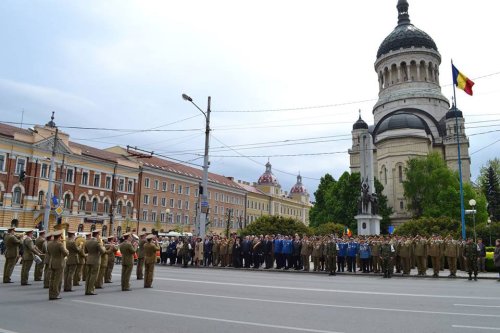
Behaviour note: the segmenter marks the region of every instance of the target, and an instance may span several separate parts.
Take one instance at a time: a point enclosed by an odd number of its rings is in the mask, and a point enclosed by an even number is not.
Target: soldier
[[[101,254],[100,264],[99,269],[97,276],[97,278],[95,284],[95,288],[99,289],[103,289],[104,278],[106,270],[108,264],[108,260],[107,247],[106,249],[107,244],[107,240],[106,239],[103,243],[105,251]]]
[[[37,249],[34,245],[32,239],[33,231],[31,230],[25,233],[25,237],[22,242],[23,252],[22,258],[21,279],[21,285],[31,285],[28,283],[29,277],[29,272],[33,263],[34,255],[42,255],[42,252]]]
[[[342,272],[344,272],[345,266],[346,257],[348,244],[344,238],[343,238],[337,243],[339,247],[339,249],[337,259],[337,263],[338,267],[337,271]]]
[[[410,274],[411,264],[411,257],[413,256],[412,249],[412,241],[409,239],[404,238],[406,237],[402,237],[399,243],[399,254],[401,262],[401,264],[403,272],[403,276],[408,275]]]
[[[136,243],[132,243],[130,239],[130,233],[123,234],[124,241],[120,245],[120,251],[122,255],[122,264],[121,281],[121,285],[122,291],[130,291],[130,279],[132,272],[134,263],[134,259],[133,257],[137,250]]]
[[[52,232],[51,234],[50,232],[46,234],[46,241],[44,244],[44,249],[43,251],[45,255],[44,262],[44,273],[43,284],[43,288],[48,289],[49,287],[50,277],[51,273],[50,266],[50,256],[48,252],[48,246],[51,241],[52,243]]]
[[[380,245],[377,239],[373,238],[370,242],[370,249],[372,260],[372,270],[375,274],[380,272],[379,255],[380,257]]]
[[[301,252],[301,258],[303,265],[304,269],[302,270],[306,271],[310,271],[310,257],[312,250],[312,244],[307,236],[304,236],[302,241]]]
[[[432,265],[433,269],[433,277],[438,277],[439,275],[441,260],[442,253],[443,243],[439,236],[435,235],[434,235],[428,245],[428,254],[431,258]]]
[[[152,288],[152,285],[154,273],[154,269],[156,262],[156,254],[160,249],[155,237],[156,236],[151,234],[146,237],[146,242],[144,245],[145,272],[144,288]]]
[[[427,267],[427,240],[423,237],[417,235],[416,239],[414,242],[414,246],[416,262],[418,272],[418,276],[424,276],[426,275]]]
[[[474,273],[474,280],[477,281],[478,269],[478,259],[477,261],[479,250],[477,244],[473,242],[471,238],[468,238],[464,249],[464,254],[465,260],[467,264],[469,277],[468,280],[472,280],[472,273]]]
[[[384,278],[391,278],[393,273],[393,261],[395,254],[395,250],[393,246],[390,242],[390,238],[388,236],[382,243],[380,249],[380,253],[382,270],[384,274]]]
[[[105,274],[105,278],[104,282],[107,283],[112,283],[112,273],[114,266],[117,249],[114,236],[109,236],[108,238],[108,242],[106,246],[106,251],[108,255],[108,259]]]
[[[13,271],[19,255],[19,245],[21,244],[21,240],[15,234],[15,227],[9,227],[4,237],[5,251],[5,261],[3,275],[3,283],[14,283],[11,280],[12,273]]]
[[[333,234],[328,242],[327,241],[326,248],[326,254],[327,266],[329,270],[329,276],[336,275],[336,261],[338,250],[338,246],[336,242],[335,237]]]
[[[446,261],[447,261],[450,272],[449,277],[456,277],[457,267],[457,260],[459,253],[459,246],[458,242],[451,237],[451,235],[450,235],[446,238],[445,243],[444,255],[446,256]]]
[[[86,240],[81,236],[78,236],[75,241],[75,243],[81,251],[78,254],[78,261],[75,272],[73,280],[73,286],[80,286],[80,281],[85,279],[84,276],[84,269],[87,255],[86,255],[84,250],[85,248],[85,244]],[[89,235],[88,234],[90,240],[90,233]]]
[[[313,263],[313,271],[320,271],[320,259],[322,247],[321,245],[321,241],[319,237],[316,237],[316,238],[313,242],[312,250],[311,255]]]
[[[39,230],[39,236],[36,238],[35,243],[35,247],[39,250],[41,254],[39,254],[39,255],[42,260],[41,262],[37,263],[35,263],[34,280],[35,281],[42,281],[44,264],[43,260],[44,258],[44,245],[46,241],[45,238],[45,230],[41,230],[40,232]]]
[[[220,248],[219,253],[221,265],[221,267],[223,267],[227,266],[227,261],[228,246],[228,242],[226,237],[223,237],[222,241],[220,243]]]
[[[358,250],[361,265],[360,266],[362,270],[363,273],[369,273],[369,264],[371,257],[370,247],[368,243],[366,243],[364,239],[361,239],[360,241],[359,248],[359,252]]]
[[[49,300],[57,300],[62,298],[59,296],[61,288],[64,268],[65,264],[65,258],[69,253],[65,247],[61,239],[62,234],[63,230],[58,230],[53,233],[54,240],[48,243],[47,253],[50,257],[50,266],[51,274],[50,272],[49,293]]]
[[[144,245],[146,242],[145,237],[146,239],[146,233],[143,233],[139,234],[139,246],[137,252],[138,257],[137,262],[136,272],[137,280],[141,280],[143,279],[144,259]]]
[[[64,272],[64,292],[73,292],[72,287],[75,273],[79,262],[79,258],[81,255],[85,256],[84,250],[76,244],[75,239],[75,231],[68,231],[68,238],[66,242],[66,248],[68,251],[68,255]]]
[[[220,241],[217,235],[215,235],[213,239],[212,254],[212,261],[213,267],[217,267],[219,264],[219,255],[220,245]]]
[[[85,252],[88,254],[85,267],[85,295],[98,295],[94,292],[101,259],[101,255],[105,252],[105,248],[102,244],[100,237],[100,230],[94,230],[92,233],[92,238],[86,241],[85,246]]]

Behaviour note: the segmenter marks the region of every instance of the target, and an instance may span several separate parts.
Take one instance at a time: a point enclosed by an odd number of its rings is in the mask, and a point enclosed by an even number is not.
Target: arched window
[[[404,205],[403,201],[400,201],[400,210],[403,210],[404,209]]]
[[[116,208],[117,214],[118,215],[122,215],[123,202],[122,204],[121,200],[119,203],[118,201],[117,210]]]
[[[43,191],[39,191],[38,196],[38,203],[36,204],[40,205],[43,205],[44,197],[44,193]]]
[[[110,212],[110,204],[108,199],[105,199],[103,205],[103,209],[105,214],[109,214]]]
[[[22,201],[22,192],[20,187],[16,187],[13,192],[12,203],[15,204],[20,205]]]
[[[102,228],[102,237],[105,237],[107,234],[107,225],[103,225]]]
[[[79,224],[78,227],[78,232],[83,232],[84,228],[84,225],[83,224]]]
[[[94,224],[92,224],[90,228],[91,233],[92,232],[96,229],[96,225]]]
[[[120,238],[122,237],[122,228],[123,227],[119,226],[117,228],[117,237]]]
[[[92,201],[92,208],[91,206],[92,212],[97,212],[98,206],[98,199],[96,198],[95,197]]]
[[[399,165],[398,168],[398,172],[399,182],[402,183],[403,181],[403,170],[402,165]]]
[[[71,209],[71,196],[68,192],[66,195],[65,193],[64,200],[64,208],[67,209]]]
[[[85,211],[86,209],[86,197],[84,196],[82,196],[79,203],[79,210],[81,211]]]
[[[126,215],[130,217],[131,215],[132,217],[132,211],[133,211],[131,202],[128,202],[126,206],[127,206]]]
[[[17,228],[19,224],[19,221],[17,219],[13,219],[11,222],[11,227]]]

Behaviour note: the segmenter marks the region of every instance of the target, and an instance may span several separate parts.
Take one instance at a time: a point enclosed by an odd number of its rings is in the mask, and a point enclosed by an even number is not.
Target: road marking
[[[110,304],[92,302],[77,300],[71,300],[74,302],[85,304],[107,307],[112,308],[128,310],[148,313],[165,315],[169,316],[203,320],[235,324],[268,328],[271,328],[296,331],[318,333],[341,333],[343,332],[330,331],[286,326],[267,324],[258,323],[224,319],[220,318],[207,317],[185,314],[168,312],[153,310],[138,308],[129,307]]]
[[[491,308],[500,308],[500,306],[494,305],[482,305],[466,304],[453,304],[454,306],[469,307],[474,307]]]
[[[381,311],[396,312],[415,313],[426,314],[449,315],[481,317],[491,317],[500,318],[500,315],[490,314],[457,313],[453,312],[432,311],[403,309],[387,308],[369,307],[357,306],[339,305],[319,303],[296,302],[290,301],[284,301],[267,299],[249,298],[243,297],[227,296],[208,294],[194,293],[174,291],[155,289],[154,292],[160,292],[185,295],[227,299],[232,299],[244,301],[249,301],[284,304],[312,306],[321,307],[340,308],[353,309],[368,310]]]
[[[293,287],[266,285],[260,285],[236,283],[224,282],[207,281],[183,279],[169,278],[155,277],[155,280],[161,280],[194,283],[206,284],[221,285],[243,287],[249,288],[247,287],[270,289],[290,290],[311,291],[320,292],[341,293],[354,294],[371,295],[394,296],[420,297],[435,298],[467,299],[490,300],[500,300],[500,297],[489,297],[467,296],[445,295],[414,294],[402,293],[376,292],[368,291],[346,290],[313,288]]]
[[[486,327],[472,326],[456,325],[452,325],[453,328],[459,328],[470,329],[487,330],[495,330],[500,331],[500,328],[490,327]]]

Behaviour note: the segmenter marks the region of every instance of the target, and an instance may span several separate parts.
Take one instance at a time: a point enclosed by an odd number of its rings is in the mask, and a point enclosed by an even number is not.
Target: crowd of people
[[[101,239],[101,230],[94,230],[84,238],[69,230],[65,238],[62,230],[47,233],[40,230],[39,237],[33,240],[31,231],[21,235],[15,233],[15,228],[9,228],[3,239],[5,250],[5,262],[3,274],[3,283],[13,283],[11,277],[17,261],[22,258],[21,286],[29,285],[29,273],[35,261],[34,281],[43,281],[43,287],[49,289],[49,300],[59,300],[62,287],[65,293],[74,291],[73,287],[85,281],[85,295],[97,295],[94,289],[101,289],[105,283],[112,283],[112,272],[117,261],[121,264],[121,291],[130,291],[130,280],[136,259],[136,278],[144,281],[144,288],[152,287],[155,266],[159,260],[159,264],[204,267],[222,267],[316,271],[323,271],[335,276],[337,272],[384,274],[383,278],[391,278],[394,272],[409,275],[411,269],[416,267],[419,276],[426,276],[428,267],[432,267],[434,277],[438,277],[446,264],[450,272],[449,277],[455,277],[458,269],[468,272],[469,280],[477,280],[478,273],[485,270],[486,249],[480,238],[476,244],[471,238],[464,241],[436,235],[431,237],[375,236],[340,237],[336,235],[326,236],[303,236],[267,235],[238,237],[235,233],[228,237],[215,235],[204,237],[157,237],[152,234],[142,233],[137,236],[127,232],[118,239],[114,236]],[[500,269],[500,239],[497,239],[494,257],[495,266]]]

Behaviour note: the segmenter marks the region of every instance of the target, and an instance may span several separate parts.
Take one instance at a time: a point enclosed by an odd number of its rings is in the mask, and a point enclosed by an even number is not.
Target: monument
[[[360,190],[361,194],[359,199],[358,210],[358,215],[354,216],[357,222],[358,235],[380,235],[380,221],[382,217],[378,215],[378,200],[374,185],[373,144],[373,138],[367,130],[359,134],[360,158],[360,173],[361,179]]]

